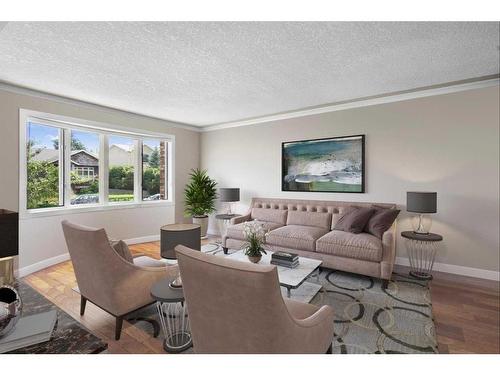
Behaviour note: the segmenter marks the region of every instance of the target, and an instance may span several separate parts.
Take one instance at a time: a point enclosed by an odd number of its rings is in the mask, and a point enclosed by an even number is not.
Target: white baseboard
[[[146,236],[128,239],[127,239],[123,241],[129,245],[130,245],[142,243],[158,241],[160,240],[160,235],[149,235],[151,236]]]
[[[454,274],[490,280],[500,281],[500,272],[469,267],[448,264],[440,263],[434,263],[434,270]],[[40,270],[65,261],[70,259],[69,253],[65,253],[19,269],[15,273],[16,277],[23,277]],[[160,235],[152,235],[150,236],[138,237],[125,240],[126,243],[130,245],[148,242],[159,241],[160,239]],[[407,258],[401,257],[396,257],[395,265],[409,266],[409,262]]]
[[[440,263],[434,263],[433,270],[448,273],[466,276],[497,281],[500,281],[500,272],[498,271],[487,270],[469,267]],[[399,265],[410,266],[408,258],[400,257],[396,257],[395,264]]]
[[[70,259],[69,253],[65,253],[33,264],[25,267],[23,267],[14,272],[16,277],[20,278],[43,269],[62,262],[66,261]],[[160,235],[150,235],[152,236],[147,236],[128,239],[124,241],[129,245],[141,243],[157,241],[160,240]]]
[[[17,277],[23,277],[53,265],[59,263],[66,261],[70,259],[69,253],[66,253],[50,258],[44,260],[25,267],[21,268],[15,273]]]

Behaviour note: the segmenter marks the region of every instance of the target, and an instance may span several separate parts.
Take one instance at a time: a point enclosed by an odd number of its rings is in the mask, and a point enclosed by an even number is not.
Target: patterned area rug
[[[317,305],[331,305],[335,311],[335,337],[333,343],[333,352],[344,354],[379,353],[437,353],[437,344],[431,308],[430,293],[427,282],[417,280],[405,275],[394,274],[392,281],[385,286],[382,281],[377,279],[343,272],[324,269],[319,277],[324,289],[310,302]]]
[[[319,281],[323,287],[310,303],[317,305],[331,305],[335,311],[335,336],[333,342],[333,354],[388,353],[437,353],[437,344],[432,314],[429,288],[426,281],[420,281],[405,275],[393,274],[393,280],[385,286],[381,280],[364,276],[326,269],[322,269]],[[137,316],[148,317],[158,320],[156,308],[154,305],[138,312]],[[152,335],[152,325],[140,321],[132,324]],[[163,331],[158,338],[164,340]],[[183,353],[193,353],[192,348]],[[312,278],[310,282],[316,282],[316,278]],[[224,255],[218,251],[217,255]]]

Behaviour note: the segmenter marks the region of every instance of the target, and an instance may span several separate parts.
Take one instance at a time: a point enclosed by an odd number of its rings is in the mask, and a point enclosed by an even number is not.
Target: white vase
[[[201,217],[193,217],[192,220],[193,224],[197,224],[201,226],[201,238],[205,238],[207,237],[208,223],[208,216],[203,216]]]

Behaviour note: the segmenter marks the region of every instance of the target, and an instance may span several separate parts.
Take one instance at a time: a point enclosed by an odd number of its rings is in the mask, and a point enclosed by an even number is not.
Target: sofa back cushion
[[[334,228],[336,230],[354,233],[362,233],[366,225],[375,212],[375,209],[370,207],[353,207],[345,210],[342,214],[343,214],[338,220]]]
[[[287,220],[286,225],[297,225],[317,227],[326,229],[330,229],[331,222],[332,218],[332,214],[330,213],[308,212],[306,211],[289,211]]]
[[[396,209],[388,209],[375,206],[374,207],[376,210],[365,226],[364,231],[382,239],[383,233],[389,229],[392,225],[396,219],[400,211]]]
[[[287,221],[287,210],[279,209],[254,208],[252,209],[251,214],[251,218],[255,220],[275,223],[285,225]]]

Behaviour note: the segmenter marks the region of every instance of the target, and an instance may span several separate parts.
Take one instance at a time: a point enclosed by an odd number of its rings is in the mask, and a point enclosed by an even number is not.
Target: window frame
[[[175,188],[172,184],[175,166],[174,161],[175,135],[138,130],[121,126],[35,111],[20,109],[19,116],[20,143],[19,152],[19,212],[21,217],[33,217],[59,215],[82,212],[144,207],[171,206],[175,205],[174,199],[175,195]],[[63,201],[63,206],[47,208],[27,209],[27,161],[26,157],[27,125],[30,121],[34,123],[59,128],[60,132],[60,160],[59,165],[64,177],[60,179],[60,195]],[[70,173],[71,169],[71,130],[90,132],[99,134],[99,204],[71,205],[70,197],[71,193]],[[134,200],[127,202],[108,202],[109,168],[109,145],[108,140],[110,135],[122,136],[132,138],[137,149],[134,168]],[[167,170],[165,177],[165,185],[168,192],[165,200],[142,201],[142,140],[150,138],[167,142],[167,149],[165,155],[165,166]]]
[[[58,166],[57,165],[58,173],[58,207],[49,207],[29,209],[27,207],[27,189],[25,193],[25,201],[24,208],[29,211],[37,210],[58,209],[65,207],[66,201],[66,197],[64,193],[65,172],[64,171],[64,152],[61,146],[58,150],[58,160],[57,158]],[[24,179],[24,183],[27,187],[27,159],[28,155],[26,152],[26,147],[28,140],[29,135],[27,131],[28,123],[30,122],[30,118],[28,118],[25,123],[25,137],[24,142],[21,146],[24,151],[24,158],[21,163],[24,163],[24,172],[26,176]],[[60,146],[63,143],[64,131],[58,126],[52,124],[46,123],[34,123],[34,125],[39,125],[51,128],[57,131],[58,135],[58,140]]]

